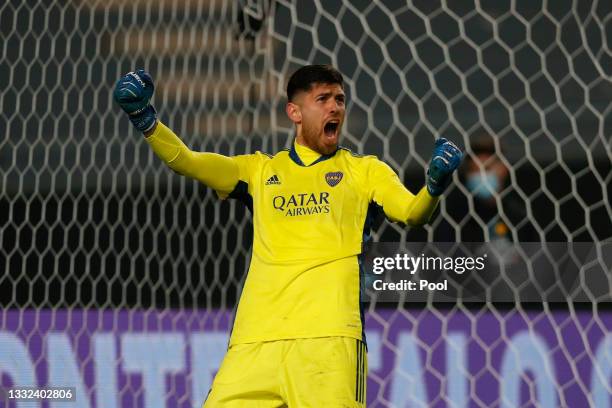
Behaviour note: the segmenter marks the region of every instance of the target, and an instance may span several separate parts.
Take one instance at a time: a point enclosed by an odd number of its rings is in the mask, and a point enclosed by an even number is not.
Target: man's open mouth
[[[339,122],[334,120],[329,122],[324,125],[324,132],[326,136],[331,137],[335,136],[337,132],[339,126]]]

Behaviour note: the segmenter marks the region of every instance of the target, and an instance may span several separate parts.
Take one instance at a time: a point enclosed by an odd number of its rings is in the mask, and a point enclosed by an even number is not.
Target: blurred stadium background
[[[392,166],[413,191],[421,186],[434,137],[446,136],[464,147],[469,158],[431,225],[415,231],[382,222],[373,235],[378,241],[603,242],[612,238],[612,79],[612,4],[608,1],[380,1],[62,0],[4,1],[0,8],[0,130],[5,136],[0,148],[0,379],[2,386],[77,386],[77,407],[146,406],[200,406],[223,353],[231,318],[248,263],[252,234],[249,214],[239,203],[218,201],[206,187],[182,178],[165,168],[112,102],[111,92],[118,77],[140,66],[152,73],[157,87],[154,103],[161,117],[191,148],[235,155],[258,150],[274,152],[291,142],[291,127],[284,114],[286,76],[303,63],[332,63],[345,75],[349,103],[344,145],[360,153],[376,154]],[[489,407],[494,406],[612,406],[612,317],[607,304],[465,305],[370,304],[367,324],[370,337],[369,406]],[[505,170],[491,200],[484,204],[466,182],[470,165],[485,170],[494,162]]]

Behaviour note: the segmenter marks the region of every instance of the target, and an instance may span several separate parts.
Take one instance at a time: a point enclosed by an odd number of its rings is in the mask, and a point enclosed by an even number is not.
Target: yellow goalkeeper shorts
[[[260,408],[277,407],[306,408],[365,407],[366,391],[367,358],[364,344],[357,339],[345,337],[325,337],[274,341],[233,345],[228,351],[215,378],[204,407],[209,408],[226,407],[230,408],[255,407]]]

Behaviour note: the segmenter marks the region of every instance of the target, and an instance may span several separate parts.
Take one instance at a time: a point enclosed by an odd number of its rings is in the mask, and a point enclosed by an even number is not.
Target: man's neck
[[[306,146],[299,142],[300,141],[296,138],[294,142],[294,147],[296,152],[303,163],[307,166],[311,164],[322,156],[321,154]]]

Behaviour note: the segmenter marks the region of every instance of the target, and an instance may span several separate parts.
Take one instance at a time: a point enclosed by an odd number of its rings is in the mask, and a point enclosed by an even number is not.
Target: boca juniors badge
[[[343,173],[341,172],[330,172],[325,175],[325,177],[326,181],[329,186],[333,187],[337,185],[341,181],[343,177]]]

